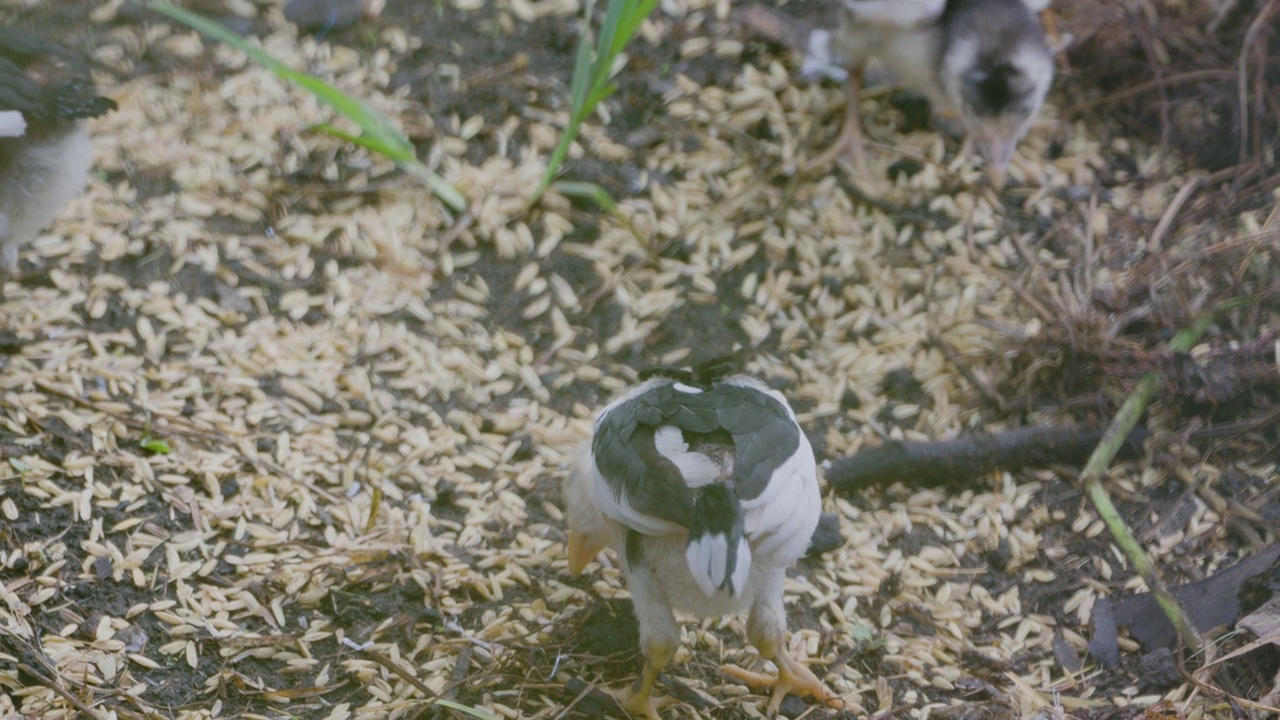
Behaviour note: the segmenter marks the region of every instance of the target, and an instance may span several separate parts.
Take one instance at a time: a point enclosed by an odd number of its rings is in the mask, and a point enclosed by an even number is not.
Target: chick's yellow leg
[[[846,708],[846,703],[834,694],[813,672],[790,656],[786,649],[778,648],[770,659],[778,666],[778,675],[774,677],[748,671],[735,665],[727,665],[721,668],[723,672],[744,682],[753,687],[772,687],[773,691],[768,708],[770,714],[776,713],[787,694],[794,694],[810,698],[821,702],[832,708],[841,709]],[[763,656],[766,652],[765,646],[757,645]]]
[[[655,645],[643,646],[645,661],[641,676],[628,689],[609,691],[621,708],[633,718],[643,718],[647,720],[661,720],[657,711],[675,702],[671,697],[654,698],[652,694],[653,687],[662,671],[675,653],[676,645]]]
[[[644,667],[641,675],[628,690],[611,693],[626,712],[634,718],[649,720],[660,720],[658,710],[674,703],[674,698],[652,698],[652,690],[659,676],[675,654],[680,642],[679,628],[672,610],[664,596],[659,582],[639,558],[641,554],[628,542],[623,557],[639,629],[641,651],[644,657]]]
[[[733,665],[722,667],[722,671],[753,686],[773,687],[773,693],[768,707],[770,715],[776,713],[786,695],[792,693],[820,701],[833,708],[844,708],[845,704],[810,670],[791,656],[785,646],[786,622],[782,596],[782,572],[780,568],[757,596],[749,614],[747,630],[748,638],[764,658],[774,663],[778,668],[777,678],[750,672]]]
[[[790,656],[786,650],[779,648],[770,659],[778,666],[778,675],[774,677],[747,671],[739,667],[730,665],[722,668],[724,672],[743,681],[752,686],[773,688],[768,710],[771,715],[776,713],[786,695],[793,694],[817,700],[832,708],[841,709],[847,706],[813,672]],[[766,652],[764,647],[758,646],[763,656]]]
[[[824,168],[837,161],[842,155],[848,158],[859,175],[867,175],[867,170],[858,101],[861,68],[855,68],[850,70],[845,86],[846,104],[845,120],[839,137],[829,148],[816,157],[808,164],[807,169],[812,171]]]

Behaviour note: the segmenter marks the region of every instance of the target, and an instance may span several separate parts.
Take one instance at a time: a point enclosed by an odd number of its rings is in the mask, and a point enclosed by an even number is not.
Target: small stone
[[[1140,661],[1141,674],[1143,679],[1143,687],[1150,690],[1169,688],[1179,684],[1182,680],[1178,670],[1177,663],[1171,650],[1166,647],[1162,647],[1145,654]]]
[[[1051,647],[1055,659],[1061,668],[1073,673],[1079,672],[1082,667],[1082,663],[1078,654],[1074,647],[1068,642],[1060,631],[1053,638]]]
[[[1002,573],[1007,572],[1009,565],[1013,559],[1013,552],[1006,536],[1000,539],[996,547],[987,551],[985,558],[989,565],[992,569]]]
[[[810,544],[806,554],[810,556],[816,556],[839,548],[844,545],[844,540],[840,533],[839,517],[832,513],[823,513],[820,517],[819,522],[811,537]]]
[[[852,390],[846,390],[842,395],[840,402],[842,408],[848,410],[856,410],[862,408],[862,399]]]
[[[364,9],[362,0],[290,0],[284,10],[285,17],[304,30],[315,33],[342,30],[354,25],[362,17]]]
[[[886,172],[889,179],[896,182],[900,178],[910,178],[914,176],[924,169],[924,165],[917,160],[910,158],[904,158],[891,163],[888,167]]]
[[[808,705],[804,700],[797,696],[789,694],[782,700],[779,710],[779,714],[788,717],[798,717],[808,710]]]

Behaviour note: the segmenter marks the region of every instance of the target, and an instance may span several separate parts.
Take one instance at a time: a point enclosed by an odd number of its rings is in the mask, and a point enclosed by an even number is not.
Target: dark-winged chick
[[[779,669],[776,677],[762,676],[728,665],[723,670],[750,683],[773,685],[772,712],[788,692],[798,692],[835,706],[843,705],[815,674],[789,654],[785,643],[786,621],[782,590],[786,569],[804,554],[819,518],[820,500],[814,453],[783,395],[745,374],[711,378],[687,374],[649,379],[599,412],[591,440],[581,445],[562,489],[569,532],[569,569],[577,575],[603,547],[611,546],[621,559],[639,623],[644,669],[633,686],[614,695],[630,715],[656,720],[662,702],[651,695],[655,681],[678,649],[680,634],[673,610],[708,617],[747,611],[747,639]]]
[[[92,160],[92,148],[84,120],[101,115],[117,107],[113,100],[98,95],[86,65],[65,49],[26,30],[0,26],[0,284],[17,269],[19,247],[37,235],[85,185]]]

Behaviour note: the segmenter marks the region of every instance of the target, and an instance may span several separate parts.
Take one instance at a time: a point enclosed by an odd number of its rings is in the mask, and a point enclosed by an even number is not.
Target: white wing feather
[[[0,137],[21,137],[25,135],[26,125],[25,119],[21,112],[17,111],[0,111]]]
[[[931,24],[940,18],[946,6],[946,0],[843,0],[843,6],[858,23],[863,24],[885,25],[900,28],[908,28]]]
[[[699,452],[690,452],[680,429],[673,426],[661,426],[655,434],[655,446],[659,453],[671,460],[677,466],[689,488],[696,488],[711,483],[721,476],[721,468],[714,460]]]

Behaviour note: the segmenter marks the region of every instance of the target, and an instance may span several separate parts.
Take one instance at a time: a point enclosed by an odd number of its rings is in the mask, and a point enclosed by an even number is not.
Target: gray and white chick
[[[85,63],[61,47],[20,28],[0,27],[0,284],[17,270],[19,247],[37,236],[85,186],[92,160],[92,146],[84,120],[116,109],[115,101],[98,95]]]
[[[858,96],[864,70],[875,64],[899,83],[924,95],[939,111],[956,114],[965,132],[965,151],[976,151],[993,183],[1001,185],[1018,144],[1041,109],[1055,74],[1054,55],[1037,14],[1047,6],[1049,0],[836,0],[838,19],[835,31],[819,28],[800,29],[796,21],[758,7],[741,13],[744,22],[777,41],[806,53],[801,74],[846,79],[846,118],[841,137],[823,162],[846,152],[859,167],[863,165]]]

